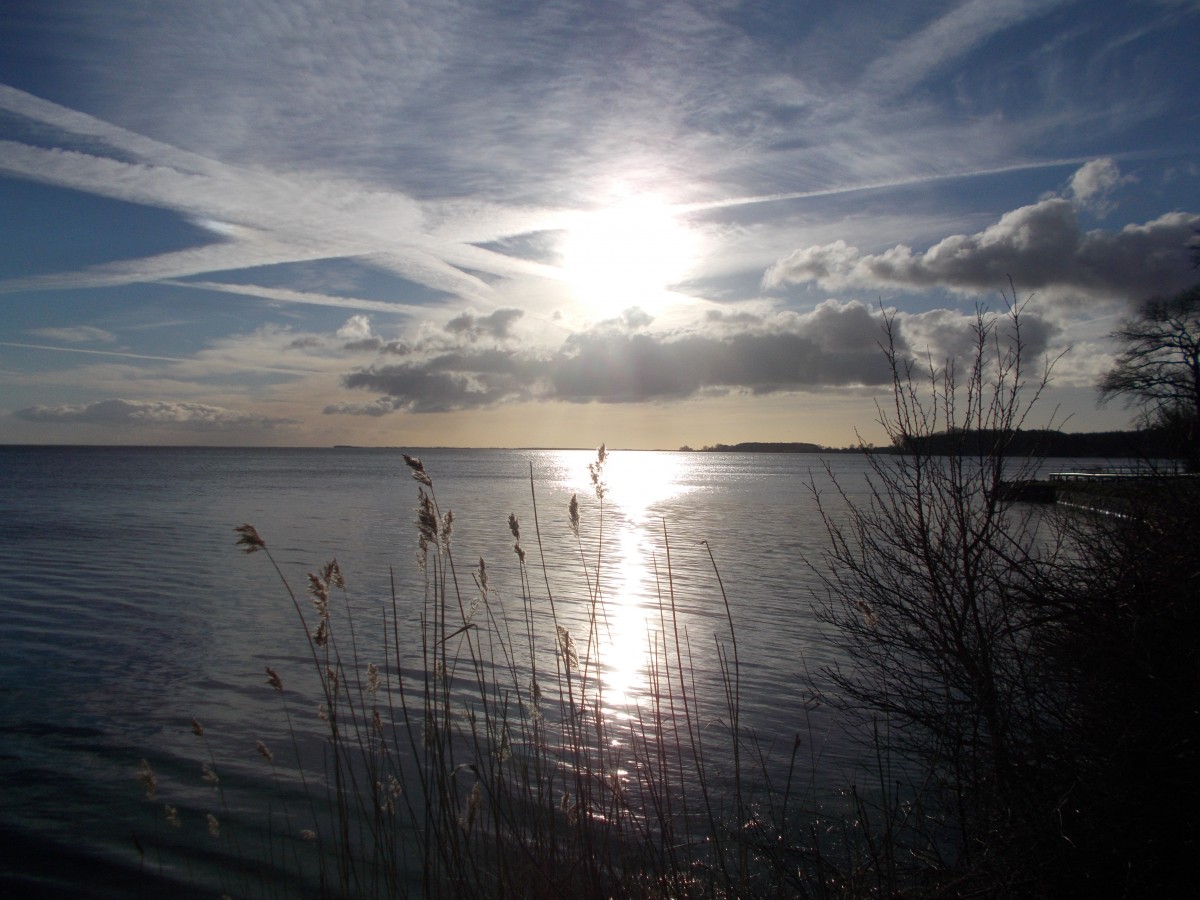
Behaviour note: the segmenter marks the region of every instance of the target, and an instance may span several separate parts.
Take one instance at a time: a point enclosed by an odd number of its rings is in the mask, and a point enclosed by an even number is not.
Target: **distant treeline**
[[[1023,430],[1011,435],[1005,453],[1018,456],[1133,458],[1172,458],[1179,455],[1181,449],[1177,435],[1165,429],[1068,433],[1055,430]],[[930,454],[963,453],[974,454],[991,452],[1000,436],[996,431],[959,431],[955,430],[908,439],[908,447]],[[862,452],[862,447],[833,448],[805,442],[744,442],[731,445],[717,444],[701,448],[701,452],[809,453],[831,453]],[[901,448],[885,447],[870,447],[873,452],[892,452]],[[684,446],[680,450],[691,451],[691,447]]]
[[[720,444],[702,447],[700,452],[745,452],[768,453],[804,453],[829,452],[829,449],[813,443],[795,442],[744,442],[732,445]],[[683,451],[689,451],[693,449],[687,446],[679,448]]]
[[[1150,458],[1160,459],[1176,457],[1182,449],[1177,436],[1165,429],[1148,429],[1139,431],[1117,431],[1068,433],[1055,430],[1031,430],[1019,431],[1010,436],[1005,453],[1009,455],[1059,457]],[[975,454],[990,452],[1000,438],[998,431],[944,432],[909,440],[909,447],[933,454],[956,452]]]

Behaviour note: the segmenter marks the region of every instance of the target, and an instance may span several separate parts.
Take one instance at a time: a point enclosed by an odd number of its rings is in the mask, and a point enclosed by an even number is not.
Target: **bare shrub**
[[[870,492],[865,502],[842,495],[838,503],[818,496],[830,540],[828,556],[815,569],[827,589],[823,615],[851,662],[830,672],[846,708],[861,713],[880,755],[877,819],[884,841],[877,863],[891,890],[918,876],[929,893],[967,874],[988,883],[1025,877],[1013,860],[1050,825],[1056,799],[1042,791],[1046,766],[1054,761],[1047,740],[1061,716],[1060,696],[1045,680],[1044,659],[1032,650],[1045,615],[1055,547],[1040,542],[1036,519],[1000,503],[1006,481],[1030,477],[1035,460],[1011,458],[1008,449],[1017,431],[1026,423],[1048,380],[1049,365],[1029,379],[1021,333],[1022,307],[1014,302],[1003,316],[976,311],[973,354],[965,361],[918,365],[898,352],[893,318],[884,317],[884,347],[893,375],[893,404],[879,413],[892,448],[870,454]]]

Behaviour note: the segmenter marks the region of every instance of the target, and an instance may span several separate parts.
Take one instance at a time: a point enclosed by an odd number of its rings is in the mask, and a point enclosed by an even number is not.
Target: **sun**
[[[640,195],[594,212],[581,213],[568,229],[560,247],[561,271],[574,297],[589,315],[607,318],[635,306],[653,313],[668,301],[668,288],[685,278],[693,264],[696,250],[696,237],[661,198],[650,195]]]

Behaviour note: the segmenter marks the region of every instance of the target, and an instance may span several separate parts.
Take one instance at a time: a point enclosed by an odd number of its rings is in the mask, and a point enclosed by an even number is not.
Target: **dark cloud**
[[[375,417],[386,415],[399,410],[402,406],[393,401],[391,397],[381,397],[376,400],[362,403],[354,403],[330,404],[323,409],[323,413],[328,415],[333,414],[360,415]]]
[[[35,406],[18,410],[13,414],[18,418],[39,423],[94,424],[113,426],[181,427],[194,430],[217,431],[229,429],[264,428],[295,424],[293,420],[242,413],[219,407],[196,403],[159,401],[135,401],[120,399],[111,399],[84,405],[73,405],[53,407]]]
[[[763,278],[767,288],[810,282],[827,289],[896,287],[914,289],[940,287],[969,292],[993,292],[1006,286],[1010,275],[1021,291],[1046,290],[1054,300],[1078,300],[1090,295],[1136,302],[1150,296],[1173,293],[1196,279],[1186,248],[1200,225],[1200,215],[1180,212],[1170,213],[1143,225],[1131,224],[1119,230],[1081,230],[1076,205],[1064,198],[1051,198],[1010,212],[979,234],[950,236],[922,253],[901,244],[879,254],[865,254],[841,241],[797,250],[775,263]]]
[[[978,334],[974,317],[950,310],[943,309],[904,316],[903,332],[909,345],[921,354],[929,353],[936,365],[947,359],[968,360],[976,354]],[[1021,354],[1026,363],[1036,362],[1063,331],[1060,326],[1040,316],[1026,312],[1019,317]],[[1012,320],[1004,315],[996,320],[995,337],[1001,341],[1002,346],[1011,347],[1019,336],[1014,333]]]
[[[400,364],[377,365],[346,375],[344,385],[383,395],[372,403],[330,405],[325,412],[379,415],[396,410],[423,412],[469,409],[527,400],[617,403],[676,400],[703,394],[739,392],[764,393],[885,384],[891,379],[878,343],[882,335],[879,317],[860,302],[841,304],[829,301],[808,315],[786,314],[752,319],[756,327],[731,334],[639,334],[607,327],[571,336],[554,352],[542,353],[526,350],[460,348]],[[900,334],[899,350],[907,349]]]
[[[364,352],[377,351],[382,349],[384,345],[382,339],[375,337],[369,337],[362,339],[348,342],[344,344],[342,349],[349,352]]]
[[[351,373],[343,379],[347,387],[373,391],[385,396],[373,404],[339,404],[326,407],[325,412],[377,415],[396,410],[415,412],[436,412],[487,407],[529,399],[534,395],[530,382],[537,374],[536,359],[515,353],[489,349],[475,351],[468,349],[433,355],[419,362],[377,366]]]
[[[607,403],[661,402],[732,393],[762,394],[890,385],[891,374],[880,346],[885,334],[880,314],[861,303],[829,300],[805,315],[793,312],[721,315],[708,322],[708,330],[665,334],[628,331],[615,319],[587,332],[571,335],[554,351],[468,345],[447,350],[425,347],[402,363],[382,363],[350,373],[343,380],[346,387],[379,394],[373,401],[329,405],[325,413],[379,416],[394,412],[441,412],[489,407],[524,401]],[[918,315],[898,314],[894,320],[895,348],[903,356],[930,354],[936,363],[951,357],[968,357],[973,351],[973,316],[946,309]],[[1021,317],[1025,359],[1033,362],[1047,347],[1058,328],[1035,314]]]
[[[346,343],[341,347],[345,352],[376,352],[389,355],[406,356],[413,352],[413,346],[407,342],[402,340],[385,341],[377,337],[372,337]]]
[[[734,326],[753,326],[762,323],[762,316],[747,312],[728,312],[717,309],[707,310],[705,317],[707,321],[713,323],[722,323]]]
[[[480,316],[470,309],[449,321],[445,327],[449,333],[464,336],[473,341],[484,337],[488,337],[499,340],[509,337],[511,326],[524,315],[524,311],[516,308],[500,308],[485,316]]]

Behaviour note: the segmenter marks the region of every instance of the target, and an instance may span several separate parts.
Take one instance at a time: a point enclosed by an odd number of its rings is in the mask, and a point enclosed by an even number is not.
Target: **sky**
[[[974,313],[1021,302],[1028,371],[1057,360],[1032,423],[1079,431],[1130,427],[1134,414],[1118,401],[1098,407],[1095,383],[1117,351],[1108,334],[1147,297],[1174,293],[1200,280],[1188,248],[1200,228],[1199,0],[762,0],[558,2],[405,0],[7,0],[0,9],[0,443],[590,447],[668,448],[748,441],[882,442],[877,404],[890,393],[880,317],[891,315],[900,351],[938,364],[967,352]]]

